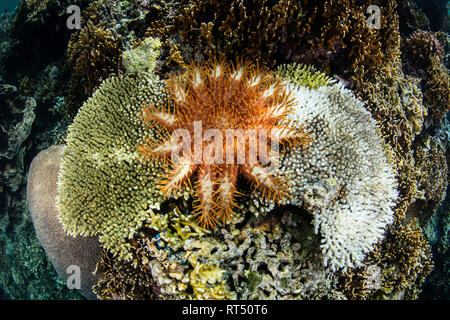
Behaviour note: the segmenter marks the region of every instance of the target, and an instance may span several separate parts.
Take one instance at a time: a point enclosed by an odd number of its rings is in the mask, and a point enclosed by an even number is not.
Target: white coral
[[[323,261],[332,271],[360,266],[366,254],[372,250],[375,243],[382,239],[386,226],[393,222],[393,208],[398,195],[394,173],[385,156],[381,137],[378,132],[376,123],[365,109],[363,103],[339,83],[335,83],[315,89],[291,85],[289,87],[299,104],[291,116],[301,123],[306,122],[314,140],[308,150],[295,149],[283,157],[280,169],[290,181],[294,190],[291,204],[305,207],[313,216],[314,231],[322,237],[321,249],[323,254]],[[306,195],[317,194],[319,198],[311,206]]]

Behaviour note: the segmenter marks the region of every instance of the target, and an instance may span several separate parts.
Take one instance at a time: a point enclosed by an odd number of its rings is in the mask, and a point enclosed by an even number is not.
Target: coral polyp
[[[278,158],[285,146],[294,147],[300,145],[306,148],[311,141],[305,126],[287,119],[293,108],[295,101],[286,90],[284,82],[265,68],[240,61],[234,64],[223,61],[213,61],[204,65],[192,63],[185,72],[171,77],[165,82],[169,96],[169,103],[152,104],[144,106],[142,115],[145,123],[161,127],[162,142],[149,139],[138,147],[138,151],[144,160],[170,160],[166,172],[159,182],[160,191],[166,196],[176,196],[184,185],[191,186],[191,180],[195,179],[194,191],[196,202],[195,213],[201,226],[211,228],[219,222],[226,223],[232,216],[237,205],[235,199],[240,193],[237,189],[238,176],[241,176],[259,190],[264,198],[277,203],[283,203],[289,196],[288,185],[277,169]]]

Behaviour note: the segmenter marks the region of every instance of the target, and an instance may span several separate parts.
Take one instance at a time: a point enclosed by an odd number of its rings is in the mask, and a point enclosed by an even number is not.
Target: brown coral
[[[68,66],[71,70],[71,80],[70,78],[67,100],[68,109],[72,113],[76,112],[87,97],[89,97],[102,81],[112,74],[119,74],[122,68],[121,63],[121,39],[116,37],[110,30],[95,25],[89,20],[86,26],[72,36],[69,43],[67,53],[67,62]]]
[[[433,56],[437,56],[440,62],[442,62],[444,58],[444,49],[443,47],[437,38],[436,35],[429,31],[417,30],[410,35],[406,40],[406,49],[411,58],[415,60],[417,64],[424,66],[429,66],[431,62],[430,60]]]
[[[444,147],[436,140],[432,140],[431,138],[427,138],[425,142],[415,148],[414,153],[417,180],[418,188],[422,196],[417,200],[409,211],[407,215],[414,215],[418,217],[422,223],[432,216],[432,215],[442,202],[445,199],[448,182],[448,172],[446,155]]]
[[[433,119],[438,121],[445,117],[446,113],[450,112],[450,78],[448,70],[440,63],[438,57],[432,57],[430,66],[426,70],[428,80],[425,80],[424,87],[424,102],[429,108],[430,115]]]
[[[155,294],[154,290],[155,286],[151,274],[148,270],[144,270],[144,266],[138,267],[130,262],[116,259],[108,251],[104,250],[102,252],[101,259],[96,268],[95,274],[103,278],[93,287],[93,291],[100,300],[150,300],[155,299]]]
[[[417,30],[408,37],[405,42],[404,66],[407,72],[422,77],[421,85],[424,96],[424,104],[428,107],[430,116],[432,120],[438,121],[444,117],[446,113],[450,111],[450,79],[448,71],[443,64],[445,53],[444,48],[438,39],[438,35],[428,31]]]
[[[341,279],[340,288],[345,295],[351,299],[417,299],[420,292],[420,287],[426,277],[433,269],[433,264],[431,260],[431,251],[420,227],[416,226],[416,220],[406,225],[397,225],[389,231],[386,240],[373,252],[368,257],[365,262],[366,266],[348,271],[345,276]],[[372,270],[377,270],[376,274]],[[370,281],[373,278],[374,282]]]

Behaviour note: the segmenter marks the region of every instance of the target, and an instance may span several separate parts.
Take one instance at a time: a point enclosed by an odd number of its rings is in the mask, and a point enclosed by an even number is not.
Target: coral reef
[[[443,201],[448,183],[449,147],[448,120],[449,104],[449,18],[445,0],[375,0],[370,2],[355,0],[313,2],[308,0],[196,0],[70,1],[83,9],[82,31],[65,29],[67,0],[22,0],[15,15],[0,17],[0,81],[14,86],[1,84],[0,100],[7,108],[0,110],[0,262],[0,296],[24,299],[81,298],[74,292],[69,292],[52,268],[34,234],[25,196],[26,173],[33,156],[61,139],[70,118],[83,105],[67,136],[62,183],[65,199],[59,203],[66,226],[73,233],[98,235],[105,249],[97,270],[104,278],[94,289],[100,299],[223,298],[254,299],[276,298],[325,299],[417,299],[421,284],[432,268],[429,241],[436,266],[425,286],[424,298],[448,298],[448,199]],[[284,146],[283,171],[293,177],[288,185],[301,191],[283,207],[265,201],[258,190],[249,197],[237,197],[235,220],[207,231],[196,224],[192,190],[187,188],[178,200],[165,198],[156,192],[157,177],[171,168],[165,163],[143,162],[135,148],[154,134],[154,142],[162,142],[155,129],[147,127],[139,115],[143,105],[166,99],[163,80],[140,72],[154,72],[162,79],[184,70],[192,61],[203,62],[218,56],[249,59],[292,79],[291,89],[304,106],[297,110],[318,133],[304,159],[296,149]],[[381,28],[368,28],[369,5],[380,6]],[[237,179],[238,191],[249,195],[246,179]],[[371,209],[385,187],[386,195],[375,210]],[[375,121],[359,120],[364,112],[365,107]],[[376,139],[366,144],[356,137],[362,134]],[[292,161],[303,164],[294,171],[288,169]],[[352,90],[363,106],[342,85]],[[69,196],[80,191],[80,200]],[[345,126],[354,136],[343,134]],[[337,124],[341,116],[349,120]]]

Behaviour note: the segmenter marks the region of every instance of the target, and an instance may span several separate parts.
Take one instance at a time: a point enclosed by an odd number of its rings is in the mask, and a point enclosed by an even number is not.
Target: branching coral
[[[124,68],[127,73],[131,73],[136,74],[140,72],[153,72],[156,66],[158,56],[159,56],[161,44],[158,39],[150,38],[145,38],[137,47],[123,52],[122,59]]]
[[[144,159],[155,158],[172,159],[172,168],[160,182],[163,194],[167,196],[176,195],[184,184],[190,185],[190,179],[197,174],[196,195],[199,223],[205,227],[212,227],[220,221],[224,223],[230,220],[233,213],[233,207],[239,207],[234,200],[239,193],[236,188],[238,176],[243,176],[261,190],[263,197],[278,203],[284,201],[289,195],[286,185],[286,180],[279,176],[278,172],[266,166],[276,162],[280,155],[273,145],[306,146],[311,140],[302,125],[295,128],[285,118],[294,108],[292,99],[286,92],[282,83],[266,70],[246,63],[240,63],[235,66],[230,66],[224,62],[217,62],[206,66],[191,65],[185,74],[172,78],[166,82],[173,107],[173,111],[168,110],[166,105],[160,106],[147,106],[144,110],[144,121],[159,124],[170,133],[170,137],[157,146],[150,138],[146,144],[139,146],[139,151]]]
[[[367,2],[357,0],[335,1],[326,1],[318,7],[314,1],[272,1],[268,0],[222,1],[208,0],[210,1],[184,1],[178,11],[178,15],[174,20],[163,23],[166,27],[162,33],[166,40],[172,32],[180,32],[183,41],[207,56],[223,55],[231,58],[237,55],[242,55],[269,66],[289,61],[323,64],[329,69],[332,61],[338,61],[342,72],[349,72],[349,76],[360,82],[369,73],[375,70],[393,56],[398,34],[396,30],[398,20],[395,10],[395,2],[391,0],[374,1],[370,4],[380,6],[381,29],[368,28]],[[156,32],[156,27],[150,27]]]
[[[433,56],[437,56],[441,63],[444,58],[444,49],[439,41],[433,33],[428,31],[418,30],[410,35],[406,40],[406,49],[408,54],[415,60],[418,65],[426,67],[430,65],[430,60]]]
[[[133,267],[132,263],[115,259],[108,251],[103,250],[101,260],[98,264],[95,272],[97,275],[101,275],[102,279],[94,286],[93,291],[100,300],[148,300],[155,298],[154,287],[155,287],[153,279],[150,273],[140,272],[140,270]]]
[[[67,53],[67,63],[72,72],[68,90],[67,104],[70,112],[75,113],[84,101],[91,95],[101,82],[110,75],[120,73],[121,69],[121,56],[122,52],[121,45],[121,40],[115,37],[111,31],[95,25],[89,20],[86,26],[72,36],[69,42]]]
[[[445,198],[448,181],[448,174],[447,161],[444,148],[438,141],[428,138],[423,145],[416,147],[414,154],[418,187],[422,195],[414,205],[412,209],[421,211],[418,215],[419,221],[423,222],[424,221],[431,216]]]
[[[448,71],[443,64],[445,53],[443,46],[432,32],[427,31],[417,30],[408,37],[405,42],[405,46],[404,63],[406,71],[422,78],[421,84],[424,95],[424,103],[429,109],[429,114],[433,120],[439,120],[443,118],[446,113],[450,111],[450,79]]]
[[[295,32],[302,14],[301,6],[299,1],[267,1],[263,0],[233,1],[212,1],[184,1],[185,4],[175,22],[176,27],[180,29],[182,38],[185,42],[198,44],[206,55],[225,55],[229,58],[238,53],[250,59],[264,63],[273,59],[275,42],[284,42],[289,36]]]
[[[317,69],[310,65],[303,65],[294,63],[292,64],[286,64],[282,65],[277,68],[277,73],[282,77],[288,78],[294,84],[307,87],[312,89],[316,89],[322,86],[329,84],[334,81],[323,73],[318,71]]]
[[[438,121],[445,117],[448,112],[450,112],[450,77],[449,72],[443,65],[438,62],[438,58],[434,57],[430,65],[426,70],[426,72],[429,78],[424,85],[424,102],[429,108],[431,117]]]
[[[382,244],[372,253],[367,257],[364,268],[350,271],[341,283],[342,291],[351,299],[416,299],[425,278],[433,269],[433,264],[431,261],[431,252],[420,227],[416,226],[416,221],[414,220],[410,223],[403,226],[397,224],[392,231],[388,232],[387,240]],[[375,286],[371,286],[367,280],[372,277],[368,272],[374,268],[379,270],[377,282]]]
[[[427,114],[427,110],[422,103],[423,98],[418,79],[404,75],[401,71],[400,63],[397,57],[397,62],[383,67],[378,74],[374,76],[373,80],[362,83],[357,90],[358,97],[363,101],[375,120],[379,123],[381,133],[384,138],[389,160],[396,169],[399,181],[399,191],[400,197],[396,210],[395,216],[397,220],[403,219],[408,206],[413,202],[417,195],[417,187],[412,150],[413,140],[421,132],[425,118]]]

